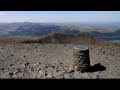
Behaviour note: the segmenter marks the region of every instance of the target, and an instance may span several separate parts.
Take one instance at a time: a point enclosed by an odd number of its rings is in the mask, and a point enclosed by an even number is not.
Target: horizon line
[[[18,22],[20,21],[17,22],[0,22],[1,23],[110,23],[115,22],[120,23],[120,21],[110,21],[112,22],[107,21],[109,22],[105,21],[104,22],[102,21],[98,22],[100,21],[91,21],[85,22],[87,21],[83,22],[38,22],[26,21]]]

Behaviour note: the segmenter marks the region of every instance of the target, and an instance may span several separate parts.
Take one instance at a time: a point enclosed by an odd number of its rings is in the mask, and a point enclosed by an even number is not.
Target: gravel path
[[[87,78],[85,79],[108,78],[120,78],[120,53],[120,47],[118,46],[114,47],[114,46],[104,47],[90,46],[90,56],[91,64],[92,66],[97,64],[98,63],[99,63],[105,67],[106,67],[106,70],[100,71],[100,70],[92,72],[81,73],[77,71],[73,72],[68,72],[68,70],[70,62],[72,55],[72,50],[71,50],[74,45],[66,44],[62,45],[64,44],[19,44],[17,45],[0,45],[0,78],[6,78],[10,79],[11,78],[30,79],[38,78],[41,79],[51,79],[49,78],[58,79],[80,79]]]

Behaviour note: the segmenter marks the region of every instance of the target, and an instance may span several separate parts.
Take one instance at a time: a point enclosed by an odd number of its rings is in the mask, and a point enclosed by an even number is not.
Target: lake
[[[109,37],[97,37],[97,39],[106,40],[108,41],[113,40],[120,40],[120,36],[113,36]]]

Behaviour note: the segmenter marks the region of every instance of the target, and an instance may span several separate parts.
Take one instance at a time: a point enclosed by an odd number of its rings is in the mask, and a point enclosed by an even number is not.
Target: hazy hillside
[[[95,38],[89,34],[85,33],[83,33],[76,35],[70,35],[63,33],[51,33],[53,34],[44,35],[46,36],[39,37],[35,39],[31,39],[30,41],[30,39],[22,41],[18,41],[21,43],[25,43],[29,44],[34,43],[49,44],[83,44],[90,45],[105,46],[109,46],[114,44],[112,43],[107,41],[101,40]]]
[[[57,32],[59,28],[59,27],[55,25],[51,25],[50,23],[50,25],[46,24],[36,23],[31,23],[25,22],[27,23],[17,23],[3,24],[1,25],[0,23],[0,33],[1,31],[0,36],[3,37],[8,37],[19,36],[17,35],[21,36],[20,35],[24,36],[28,35],[26,36],[38,36],[50,33],[51,32]]]
[[[24,22],[22,23],[0,23],[0,38],[9,38],[14,37],[12,38],[21,37],[35,37],[47,35],[51,33],[62,33],[71,35],[75,35],[80,34],[84,32],[91,35],[91,36],[99,38],[106,37],[112,37],[114,36],[119,38],[120,40],[119,36],[120,38],[120,24],[118,23],[109,23],[105,24],[93,23],[64,23],[60,24],[62,23],[34,23],[28,22]]]
[[[89,35],[85,34],[81,33],[83,34],[75,35],[70,35],[62,33],[51,33],[53,34],[49,34],[45,36],[37,38],[36,40],[32,40],[24,41],[24,43],[58,43],[62,44],[69,43],[81,43],[79,42],[84,43],[82,42],[86,43],[84,42],[88,43],[86,42],[91,43],[93,42],[91,41],[94,41],[93,37]]]

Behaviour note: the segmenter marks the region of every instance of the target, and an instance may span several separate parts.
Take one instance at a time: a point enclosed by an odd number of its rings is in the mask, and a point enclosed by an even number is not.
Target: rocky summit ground
[[[40,44],[36,43],[34,44],[26,44],[6,45],[0,45],[0,78],[3,79],[35,79],[60,79],[96,79],[101,78],[99,79],[108,78],[120,78],[120,47],[118,46],[100,46],[102,47],[94,46],[89,46],[89,47],[91,66],[94,66],[98,64],[99,63],[107,69],[102,70],[98,69],[97,69],[91,72],[87,72],[83,73],[79,72],[80,71],[69,72],[69,67],[70,61],[72,58],[72,49],[74,45],[72,44]]]

